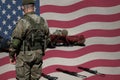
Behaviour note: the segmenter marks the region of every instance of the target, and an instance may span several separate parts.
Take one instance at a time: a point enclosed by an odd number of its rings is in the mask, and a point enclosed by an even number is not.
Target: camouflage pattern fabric
[[[21,51],[21,46],[23,46],[23,38],[25,34],[27,29],[28,29],[31,24],[23,17],[23,18],[19,20],[13,32],[12,37],[10,48],[14,50],[15,51],[10,52],[9,54],[10,58],[14,58],[12,57],[16,55],[16,74],[17,80],[39,80],[39,79],[41,76],[41,71],[40,73],[41,69],[43,52],[41,49],[33,50],[25,51]],[[33,12],[31,13],[25,14],[31,17],[36,23],[39,23],[41,21],[41,17],[40,17]],[[46,44],[46,46],[48,42],[49,44],[49,29],[47,24],[45,20],[44,19],[44,23],[42,23],[42,27],[43,25],[46,29],[45,30],[45,35],[47,36],[46,41],[47,41]],[[15,45],[17,47],[12,47]],[[18,45],[20,46],[17,46]]]

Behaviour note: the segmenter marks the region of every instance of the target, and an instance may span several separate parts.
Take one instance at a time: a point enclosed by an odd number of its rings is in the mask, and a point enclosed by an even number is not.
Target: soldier
[[[12,34],[12,38],[9,50],[10,63],[15,64],[16,64],[16,79],[19,80],[39,80],[39,79],[41,76],[41,72],[42,58],[44,54],[44,52],[49,41],[49,29],[47,25],[47,23],[43,18],[39,16],[34,13],[34,0],[23,0],[22,3],[22,9],[24,12],[24,16],[18,21],[14,30]]]
[[[85,44],[85,39],[84,35],[74,36],[70,36],[68,35],[68,31],[64,29],[65,30],[57,30],[52,34],[50,36],[51,40],[51,44],[55,46],[57,45],[60,46],[60,45],[63,46],[85,46],[84,42]]]

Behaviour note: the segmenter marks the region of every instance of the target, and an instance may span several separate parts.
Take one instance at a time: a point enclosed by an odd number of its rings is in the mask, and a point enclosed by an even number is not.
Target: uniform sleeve
[[[23,21],[22,20],[18,21],[18,23],[16,25],[15,29],[13,31],[11,38],[11,42],[9,50],[10,50],[9,55],[10,58],[13,58],[15,54],[19,49],[21,44],[24,31],[23,27],[24,29]]]
[[[47,45],[51,42],[50,37],[50,31],[46,20],[44,24],[44,25],[46,28],[46,45],[49,46]]]
[[[24,30],[24,24],[23,20],[20,20],[17,24],[14,30],[13,29],[12,38],[17,38],[22,39],[22,37]]]

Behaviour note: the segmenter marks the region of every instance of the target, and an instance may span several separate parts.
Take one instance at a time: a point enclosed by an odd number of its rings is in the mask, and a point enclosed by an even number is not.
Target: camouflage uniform
[[[42,62],[43,50],[41,48],[36,50],[32,50],[24,51],[22,50],[23,44],[23,36],[24,36],[27,29],[31,23],[25,19],[25,16],[23,16],[23,18],[19,20],[13,32],[12,37],[11,43],[10,47],[11,51],[9,54],[10,59],[11,58],[15,58],[13,57],[16,56],[16,76],[17,80],[39,80],[39,79],[41,76],[41,68]],[[46,30],[45,35],[48,37],[46,38],[48,43],[49,39],[49,31],[46,21],[44,19],[37,15],[33,12],[30,13],[24,14],[29,16],[37,23],[41,22],[41,20],[44,20],[42,24],[44,24],[41,26],[45,26],[46,29],[44,30]],[[47,46],[47,43],[46,44]]]

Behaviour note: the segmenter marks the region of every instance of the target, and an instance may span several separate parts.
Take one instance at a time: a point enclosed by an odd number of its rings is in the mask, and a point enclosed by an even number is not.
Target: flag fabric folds
[[[4,40],[1,40],[0,44],[1,44],[0,48],[2,48],[7,47],[4,45],[8,45],[5,43],[9,40],[10,40],[12,32],[15,27],[16,24],[18,20],[22,17],[23,13],[21,9],[22,4],[22,0],[1,0],[0,3],[0,12],[1,10],[0,15],[0,37],[4,38],[2,39]],[[36,4],[37,2],[36,7],[39,7],[39,0],[37,0],[36,2]],[[39,14],[39,8],[36,8],[36,13]]]
[[[86,43],[85,41],[86,46],[82,47],[78,46],[68,46],[70,47],[62,46],[51,49],[47,49],[46,54],[43,59],[43,73],[51,76],[58,77],[55,79],[60,80],[83,80],[83,78],[75,76],[76,75],[82,75],[87,77],[84,79],[91,80],[119,80],[120,78],[120,25],[120,0],[108,0],[110,1],[104,0],[36,0],[40,2],[37,2],[37,8],[36,6],[37,11],[40,10],[40,15],[46,19],[48,23],[50,30],[51,35],[55,30],[60,29],[60,30],[64,29],[68,30],[68,35],[75,36],[84,35],[86,39]],[[22,9],[17,5],[21,5],[19,4],[19,0],[1,0],[0,3],[0,11],[1,9],[0,18],[0,36],[7,38],[10,38],[11,33],[17,20],[21,17],[18,17],[24,14],[18,9]],[[0,79],[5,80],[15,80],[15,70],[14,65],[9,64],[9,61],[8,54],[3,52],[1,53],[0,54]],[[99,76],[96,72],[106,75],[103,77]],[[44,76],[39,80],[47,80]],[[6,21],[11,21],[12,19],[12,22],[8,22]],[[60,71],[56,70],[58,69],[62,70]],[[19,16],[18,14],[17,12],[19,12]]]

